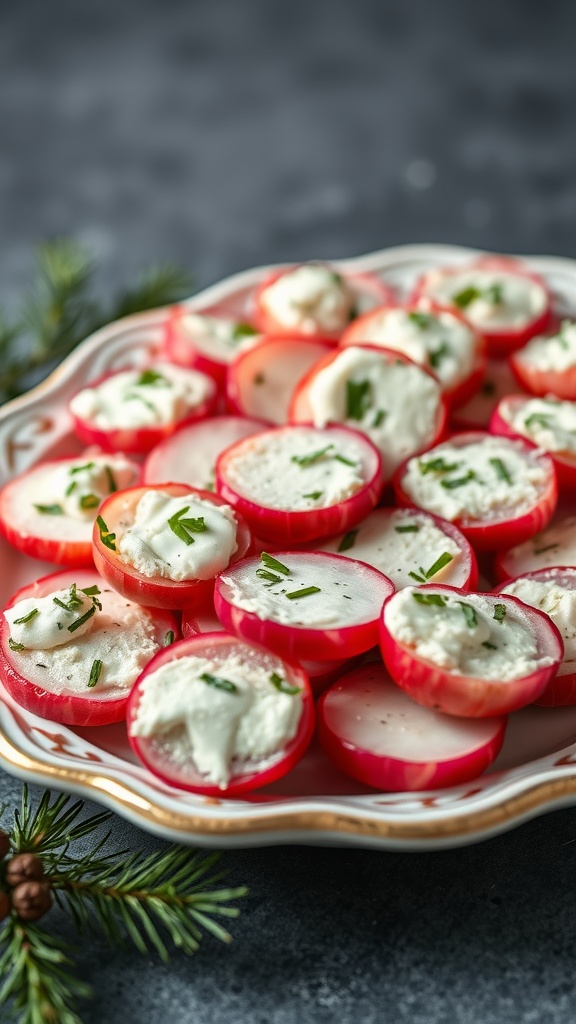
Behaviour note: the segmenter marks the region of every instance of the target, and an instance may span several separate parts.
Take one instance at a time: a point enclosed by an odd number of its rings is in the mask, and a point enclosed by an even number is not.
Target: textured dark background
[[[102,288],[128,277],[149,260],[172,259],[194,270],[198,286],[250,265],[277,260],[343,256],[406,241],[448,241],[518,252],[576,253],[575,4],[511,0],[473,5],[459,0],[211,0],[50,0],[0,3],[0,300],[10,304],[29,279],[36,240],[66,233],[86,242],[103,261]],[[78,947],[79,969],[95,986],[96,998],[85,1010],[85,1024],[175,1024],[355,1022],[426,1024],[566,1024],[574,1020],[576,812],[551,815],[480,847],[423,856],[297,848],[231,852],[223,857],[232,882],[252,887],[230,949],[208,939],[195,961],[176,956],[168,969],[136,955],[118,956],[92,935]],[[117,822],[118,843],[154,849],[162,845]],[[15,800],[20,784],[0,775],[0,800]]]

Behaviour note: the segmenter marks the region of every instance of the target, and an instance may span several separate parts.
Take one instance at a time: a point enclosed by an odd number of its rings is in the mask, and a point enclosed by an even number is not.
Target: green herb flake
[[[260,558],[264,566],[268,569],[286,576],[290,575],[291,571],[290,569],[271,555],[266,552],[261,552]]]
[[[388,412],[379,408],[376,412],[371,426],[375,429],[382,425],[382,424],[388,416]]]
[[[464,615],[467,627],[473,629],[477,624],[477,616],[475,608],[471,605],[465,602],[461,601],[457,602],[460,606]]]
[[[163,647],[167,647],[173,644],[175,639],[175,634],[173,630],[169,630],[164,634]]]
[[[348,380],[346,383],[346,418],[357,421],[361,421],[371,405],[371,385],[369,380],[357,381]]]
[[[429,580],[438,573],[453,560],[454,556],[447,552],[443,552],[425,573],[426,579]]]
[[[104,469],[107,479],[108,485],[108,489],[110,494],[114,493],[118,491],[118,486],[110,466],[106,464],[104,465]]]
[[[489,641],[484,641],[483,643],[482,641],[482,646],[489,650],[496,650],[498,649],[497,645]]]
[[[465,309],[472,303],[482,297],[482,293],[476,286],[468,286],[452,296],[452,300],[457,307],[461,309]]]
[[[512,483],[512,478],[506,466],[500,458],[495,457],[488,460],[494,469],[499,479],[511,485]]]
[[[452,349],[446,342],[442,342],[437,349],[430,351],[428,355],[429,364],[434,369],[438,369],[445,358],[449,357],[452,353]]]
[[[535,548],[533,553],[536,555],[542,554],[552,550],[558,549],[560,547],[559,543],[555,543],[539,548]]]
[[[476,475],[474,471],[470,469],[464,476],[450,480],[441,480],[440,483],[443,488],[447,490],[452,490],[463,486],[476,479]]]
[[[334,459],[340,462],[345,465],[353,467],[357,466],[357,462],[349,459],[342,455],[338,453],[334,454]]]
[[[208,685],[227,692],[237,694],[239,687],[234,683],[227,679],[207,673],[200,674],[200,679]]]
[[[172,532],[184,543],[189,546],[195,543],[195,538],[190,534],[195,533],[202,533],[207,531],[204,517],[192,518],[183,518],[189,510],[190,506],[186,506],[168,519],[167,523]]]
[[[75,491],[77,487],[77,483],[76,481],[72,481],[68,486],[65,491],[65,496],[68,497]]]
[[[334,447],[332,443],[323,448],[311,453],[307,455],[295,455],[290,458],[292,462],[304,468],[313,465],[328,455]]]
[[[354,529],[345,534],[342,539],[337,549],[338,553],[342,553],[354,547],[359,531],[359,529]]]
[[[323,493],[322,491],[315,491],[304,494],[303,497],[312,500],[317,500],[321,498]]]
[[[81,472],[88,471],[95,467],[95,461],[92,461],[70,469],[70,475],[75,475]]]
[[[486,289],[485,294],[488,301],[495,305],[500,305],[503,301],[503,283],[495,282]]]
[[[395,532],[402,534],[405,533],[415,533],[420,531],[420,526],[413,524],[407,524],[394,527]]]
[[[287,599],[291,600],[295,600],[315,594],[321,591],[321,588],[314,586],[310,586],[300,590],[291,592],[285,595]]]
[[[269,571],[264,568],[260,567],[256,569],[256,574],[259,578],[263,579],[272,585],[283,581],[283,577]]]
[[[88,494],[81,497],[79,504],[80,508],[86,510],[92,509],[98,507],[100,503],[100,500],[97,495],[93,494]]]
[[[534,412],[524,419],[524,426],[529,430],[535,427],[541,426],[545,429],[551,428],[551,414],[549,414]]]
[[[93,585],[86,588],[81,588],[81,592],[86,596],[93,597],[102,593],[97,585]]]
[[[419,469],[422,475],[432,472],[445,473],[453,471],[459,468],[461,464],[460,462],[454,463],[447,462],[443,457],[439,456],[425,462],[419,460]]]
[[[99,659],[95,659],[92,664],[90,672],[89,680],[87,686],[91,688],[95,687],[100,677],[102,670],[103,666],[103,662]]]
[[[414,600],[419,604],[432,606],[445,607],[447,603],[447,601],[445,597],[439,594],[427,593],[416,591],[412,595]]]
[[[152,369],[145,369],[140,375],[136,382],[136,386],[165,385],[170,386],[170,381],[162,374]]]
[[[259,333],[257,329],[250,324],[245,322],[239,322],[234,325],[232,332],[232,341],[240,341],[248,337],[256,336]]]
[[[67,628],[69,632],[75,632],[79,628],[86,622],[95,614],[96,610],[96,606],[94,603],[91,608],[83,615],[79,618],[73,621]]]
[[[22,644],[14,641],[10,635],[8,638],[8,645],[10,650],[14,652],[19,652],[25,649],[25,646]]]
[[[45,505],[41,504],[34,504],[34,507],[39,513],[47,515],[64,515],[64,510],[60,504]]]
[[[493,619],[499,623],[503,622],[506,616],[507,610],[505,605],[500,603],[494,604]]]
[[[415,311],[410,311],[407,315],[408,320],[415,324],[420,330],[427,330],[432,326],[436,319],[432,314]]]
[[[29,622],[36,617],[39,613],[39,609],[34,608],[25,615],[18,618],[14,620],[14,625],[20,625],[25,624]]]
[[[269,678],[272,685],[281,693],[289,695],[294,695],[300,693],[301,689],[298,687],[290,687],[286,682],[277,672],[273,672]]]
[[[115,542],[117,534],[109,532],[108,528],[101,515],[99,515],[96,520],[99,531],[101,543],[112,551],[116,552],[116,546]]]

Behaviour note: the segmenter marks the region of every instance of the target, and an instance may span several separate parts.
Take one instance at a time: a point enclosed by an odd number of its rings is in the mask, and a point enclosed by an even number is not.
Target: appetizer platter
[[[248,270],[181,304],[117,321],[85,341],[42,385],[0,410],[0,539],[2,558],[0,644],[0,763],[8,772],[100,801],[141,827],[181,842],[219,846],[296,842],[423,850],[470,843],[504,831],[541,812],[576,803],[576,263],[566,259],[492,256],[450,246],[404,246],[357,259]]]

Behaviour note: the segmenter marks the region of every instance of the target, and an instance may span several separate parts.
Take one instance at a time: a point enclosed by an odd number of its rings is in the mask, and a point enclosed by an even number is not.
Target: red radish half
[[[576,705],[576,568],[563,566],[539,570],[526,574],[500,585],[493,593],[509,594],[549,615],[552,621],[559,629],[564,645],[564,656],[557,673],[535,703],[539,705],[548,707]],[[566,594],[558,594],[557,588],[561,588]]]
[[[318,708],[318,735],[325,752],[341,771],[366,784],[382,791],[412,791],[436,789],[465,783],[477,777],[494,761],[503,743],[507,718],[498,717],[485,720],[456,719],[416,704],[391,681],[382,665],[370,664],[349,673],[332,686],[321,698]]]
[[[380,630],[380,645],[385,664],[395,682],[417,703],[457,717],[484,718],[509,713],[537,700],[557,671],[563,655],[563,645],[559,631],[547,616],[513,597],[484,594],[474,595],[449,587],[427,585],[412,593],[407,589],[388,599],[383,607]],[[440,631],[440,617],[458,605],[467,628],[475,628],[475,621],[471,627],[467,616],[478,610],[479,602],[494,609],[490,622],[493,631],[483,646],[490,644],[492,650],[509,645],[509,640],[500,640],[500,628],[503,636],[508,623],[520,624],[535,642],[537,659],[544,662],[522,676],[514,678],[489,678],[479,675],[465,674],[450,665],[447,658],[443,666],[419,653],[415,645],[400,639],[393,631],[394,599],[407,600],[411,597],[430,606],[436,597],[446,602],[455,598],[456,605],[430,608]]]
[[[259,643],[283,656],[300,660],[332,660],[349,658],[368,650],[377,643],[379,613],[384,601],[395,589],[387,577],[368,565],[329,553],[288,551],[275,554],[273,558],[265,553],[259,558],[247,558],[221,573],[215,583],[215,611],[226,630],[252,642]]]
[[[90,509],[85,518],[79,518],[65,513],[59,494],[55,499],[53,488],[55,479],[69,476],[69,487],[75,484],[74,470],[84,464],[101,464],[108,469],[108,489],[119,487],[119,477],[114,465],[123,465],[122,478],[130,474],[129,484],[134,484],[140,476],[140,467],[134,462],[89,453],[76,457],[51,460],[38,464],[12,480],[0,491],[0,532],[13,547],[30,557],[70,567],[89,566],[93,565],[92,546],[93,523],[101,500],[100,495],[88,494]]]
[[[76,726],[100,726],[124,720],[126,705],[133,679],[127,684],[100,690],[89,686],[90,664],[86,672],[85,686],[80,689],[76,686],[66,687],[48,677],[49,668],[42,668],[47,653],[39,650],[19,652],[11,650],[8,643],[10,629],[3,614],[0,623],[0,678],[8,693],[22,706],[32,713],[56,722]],[[101,633],[122,623],[123,617],[130,616],[126,629],[134,634],[134,615],[152,625],[156,650],[179,638],[179,629],[176,617],[170,612],[147,609],[133,604],[129,608],[94,570],[80,569],[52,574],[22,588],[11,599],[8,608],[25,599],[38,599],[68,588],[75,583],[79,589],[97,586],[100,592],[98,598],[102,606],[102,612],[96,612],[93,630],[75,641],[81,647],[89,643],[96,630]],[[107,616],[107,622],[98,626],[98,615]],[[77,681],[80,670],[79,661],[74,674]],[[59,653],[63,649],[59,647],[54,650]]]
[[[131,693],[127,711],[128,738],[134,751],[150,771],[169,785],[208,796],[236,796],[270,783],[283,776],[293,768],[306,750],[314,730],[314,708],[309,682],[304,672],[295,665],[280,659],[269,652],[222,633],[213,633],[189,638],[164,650],[152,660],[137,681]],[[209,659],[223,665],[221,675],[225,675],[226,658],[233,657],[240,659],[242,663],[256,671],[263,668],[270,673],[282,677],[286,686],[301,691],[291,696],[301,701],[301,711],[296,733],[284,748],[258,760],[233,762],[234,772],[225,787],[211,784],[198,771],[192,759],[176,761],[171,754],[171,734],[156,738],[135,735],[135,725],[144,689],[151,676],[161,669],[177,660],[196,657]]]
[[[535,571],[551,567],[566,566],[576,567],[576,516],[555,516],[548,528],[526,541],[498,553],[495,562],[496,578],[502,581],[517,577]]]
[[[216,480],[219,495],[239,511],[257,535],[284,545],[300,544],[350,528],[362,520],[377,504],[382,490],[382,466],[379,452],[366,437],[345,427],[332,427],[322,430],[307,426],[289,426],[269,430],[232,445],[217,459]]]
[[[542,397],[552,395],[565,400],[576,401],[576,339],[575,322],[571,320],[564,320],[555,331],[547,336],[533,338],[524,348],[510,356],[509,365],[515,377],[523,389],[533,395]],[[518,390],[510,387],[509,391]]]
[[[435,268],[427,273],[417,282],[413,295],[414,300],[426,298],[446,304],[454,304],[486,339],[489,353],[496,358],[503,358],[513,351],[520,348],[531,338],[545,331],[552,319],[552,302],[550,293],[545,280],[517,260],[500,256],[485,256],[472,263],[458,266]],[[507,279],[513,282],[514,277],[527,282],[533,289],[528,300],[528,308],[524,314],[520,313],[507,319],[503,314],[506,308],[505,285]],[[504,285],[504,303],[498,298]],[[494,315],[486,313],[486,306],[494,309]]]
[[[159,484],[167,481],[183,483],[189,486],[206,490],[213,490],[215,486],[215,466],[218,456],[231,445],[245,438],[261,432],[268,426],[262,421],[236,416],[217,416],[181,428],[151,451],[145,460],[142,472],[142,481],[147,484]]]
[[[554,462],[559,486],[570,490],[576,488],[576,446],[572,451],[555,447],[561,443],[553,434],[554,426],[552,421],[556,418],[555,401],[549,403],[546,399],[538,399],[522,395],[509,395],[501,399],[492,415],[490,422],[490,431],[501,436],[522,438],[529,444],[541,451],[546,451]],[[558,414],[562,415],[566,406],[576,414],[576,403],[565,401],[559,404]],[[560,431],[569,440],[573,431],[564,429]],[[552,433],[546,429],[546,421],[552,428]],[[548,446],[548,438],[554,442],[554,447]]]
[[[465,514],[450,516],[444,510],[444,516],[454,522],[477,551],[508,549],[511,544],[530,538],[548,523],[556,507],[558,492],[555,470],[551,458],[520,438],[502,438],[511,457],[520,457],[530,471],[534,471],[541,479],[536,486],[533,503],[528,505],[525,500],[515,508],[505,506],[482,517]],[[393,481],[398,505],[405,508],[424,507],[423,500],[418,500],[410,493],[408,481],[411,473],[414,479],[437,460],[450,465],[452,475],[431,471],[429,477],[432,489],[426,501],[426,511],[440,512],[439,500],[456,490],[442,490],[444,480],[450,487],[451,480],[463,479],[470,473],[476,473],[476,469],[466,468],[466,457],[476,464],[482,445],[492,437],[488,432],[470,432],[455,435],[447,442],[427,451],[419,460],[409,459],[398,470]],[[490,496],[498,482],[498,467],[493,467],[494,472],[490,478],[482,481],[486,488],[486,494]],[[464,450],[463,469],[459,468],[458,458],[452,461],[454,448]]]
[[[227,384],[227,400],[229,409],[240,414],[263,419],[271,423],[280,425],[287,422],[290,403],[294,389],[305,374],[334,347],[331,343],[318,340],[309,340],[301,338],[267,337],[239,357],[228,369]]]
[[[506,361],[500,360],[488,360],[486,368],[485,378],[475,395],[463,405],[451,411],[449,426],[455,430],[464,431],[482,429],[488,429],[491,416],[499,400],[506,395],[518,390],[518,385]]]
[[[95,522],[93,535],[94,559],[98,571],[116,591],[129,599],[148,606],[178,610],[188,607],[201,608],[211,603],[215,579],[189,579],[179,581],[160,576],[148,577],[122,558],[117,548],[125,531],[133,524],[137,505],[146,492],[155,491],[175,497],[195,497],[209,502],[215,506],[225,506],[226,502],[210,492],[192,488],[179,484],[164,484],[131,488],[108,499],[100,509],[99,521]],[[237,523],[236,551],[232,556],[232,562],[242,559],[249,550],[251,542],[250,532],[241,516],[235,512]]]
[[[341,554],[373,566],[391,579],[397,589],[433,580],[470,590],[476,589],[478,577],[478,568],[475,554],[470,544],[461,531],[451,523],[423,511],[386,508],[377,508],[353,530],[324,542],[318,546],[319,550]],[[438,565],[435,572],[429,571]]]
[[[225,386],[228,367],[241,353],[255,344],[259,337],[257,329],[249,323],[206,314],[178,305],[171,308],[166,325],[164,348],[167,359],[175,364],[196,369],[214,379],[221,389]]]
[[[195,370],[172,367],[168,364],[159,363],[149,367],[142,367],[132,371],[122,370],[106,374],[87,385],[72,400],[70,411],[75,432],[81,440],[88,444],[98,445],[103,451],[112,452],[144,453],[150,451],[154,446],[173,433],[178,427],[210,416],[214,410],[217,400],[217,389],[213,379]],[[180,375],[187,375],[190,381],[197,383],[201,396],[197,400],[186,405],[178,417],[168,422],[160,422],[138,426],[107,427],[99,426],[94,417],[79,414],[78,405],[80,396],[97,389],[106,382],[124,375],[135,384],[146,376],[158,373],[163,377],[173,377],[176,372]],[[133,405],[143,405],[138,400],[134,400]]]

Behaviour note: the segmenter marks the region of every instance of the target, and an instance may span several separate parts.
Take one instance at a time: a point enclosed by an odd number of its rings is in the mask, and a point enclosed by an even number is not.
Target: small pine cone
[[[0,830],[0,860],[4,859],[10,851],[10,843],[8,835]]]
[[[2,921],[9,915],[11,908],[11,903],[9,894],[3,891],[0,891],[0,921]]]
[[[9,886],[13,888],[27,881],[41,881],[44,877],[44,869],[41,861],[38,857],[31,853],[22,853],[14,856],[8,861],[6,872],[6,881]]]
[[[11,898],[13,910],[22,921],[36,921],[48,913],[52,905],[52,899],[48,883],[37,881],[28,881],[20,884],[12,891]]]

